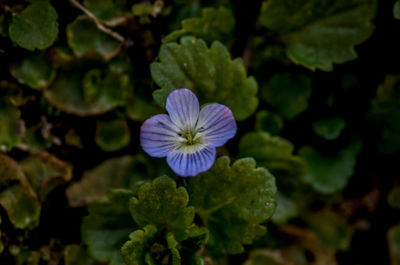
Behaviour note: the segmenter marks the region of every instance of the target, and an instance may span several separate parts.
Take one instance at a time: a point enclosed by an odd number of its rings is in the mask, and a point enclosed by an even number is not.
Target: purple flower
[[[194,176],[211,168],[216,158],[216,148],[223,145],[236,134],[236,122],[230,109],[224,105],[218,104],[209,104],[205,106],[200,110],[198,100],[194,93],[189,89],[183,88],[175,90],[169,94],[166,104],[166,108],[169,114],[158,114],[146,120],[141,127],[140,139],[141,145],[146,153],[154,157],[167,157],[167,163],[175,173],[183,177],[190,176]]]

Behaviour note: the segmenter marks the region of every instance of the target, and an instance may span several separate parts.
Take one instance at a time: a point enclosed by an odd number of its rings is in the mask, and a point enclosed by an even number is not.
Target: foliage
[[[134,0],[0,0],[0,264],[33,265],[56,264],[75,265],[275,265],[400,264],[400,181],[397,164],[400,158],[400,103],[399,40],[395,36],[400,17],[400,1],[354,0],[273,0],[253,1],[211,0]],[[233,112],[236,135],[206,158],[214,163],[209,169],[195,176],[183,178],[172,171],[165,160],[149,156],[143,149],[141,139],[142,125],[148,118],[165,114],[166,100],[171,92],[182,88],[190,89],[199,100],[201,109],[224,105]],[[206,157],[191,155],[182,138],[201,147],[209,140],[221,141],[221,130],[206,133],[198,121],[188,122],[185,110],[181,122],[197,128],[168,128],[174,147],[190,161],[204,167]],[[228,128],[218,117],[231,111],[206,116],[213,128]],[[147,136],[157,141],[159,131]]]

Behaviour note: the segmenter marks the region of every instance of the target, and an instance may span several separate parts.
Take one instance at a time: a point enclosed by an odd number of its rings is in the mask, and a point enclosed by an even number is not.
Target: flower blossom
[[[237,126],[231,110],[227,107],[221,104],[209,104],[205,106],[200,110],[198,99],[192,91],[185,88],[175,90],[169,94],[166,103],[166,108],[169,115],[165,114],[158,114],[146,120],[141,127],[140,138],[141,145],[145,152],[153,157],[166,157],[168,165],[178,175],[183,177],[194,176],[211,168],[216,158],[216,148],[223,145],[236,134]]]

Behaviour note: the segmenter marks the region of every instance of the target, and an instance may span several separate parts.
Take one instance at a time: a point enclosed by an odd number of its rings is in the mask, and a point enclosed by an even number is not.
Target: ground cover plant
[[[400,1],[368,0],[265,0],[261,1],[197,0],[0,0],[0,264],[33,265],[292,265],[327,265],[400,264],[400,108],[400,40],[395,36],[400,26]]]

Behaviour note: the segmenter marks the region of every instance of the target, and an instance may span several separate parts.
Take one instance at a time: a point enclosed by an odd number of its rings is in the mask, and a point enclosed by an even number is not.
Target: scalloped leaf
[[[202,39],[209,43],[216,40],[223,42],[229,39],[233,32],[235,24],[235,20],[231,10],[223,7],[219,7],[218,9],[210,7],[202,9],[202,16],[199,18],[192,18],[184,19],[181,23],[182,27],[180,30],[176,30],[172,32],[163,39],[163,43],[172,42],[177,41],[180,37],[189,35],[197,37]]]
[[[92,56],[96,57],[101,56],[104,60],[109,60],[117,55],[120,51],[121,47],[121,43],[115,39],[103,32],[99,30],[96,26],[90,19],[85,16],[80,16],[73,22],[66,27],[68,44],[74,52],[75,55],[79,57],[86,56]]]
[[[286,45],[286,53],[293,62],[300,64],[312,70],[318,69],[326,71],[332,71],[334,63],[340,64],[354,59],[358,56],[353,47],[368,39],[372,34],[374,27],[371,21],[375,15],[376,5],[376,0],[330,0],[322,2],[319,0],[270,0],[263,3],[260,18],[261,23],[268,28],[280,34],[280,38]]]
[[[0,205],[5,209],[12,224],[17,228],[22,229],[35,227],[39,221],[41,206],[37,199],[35,192],[34,192],[19,165],[11,158],[0,153]]]
[[[129,145],[131,139],[130,130],[127,121],[123,118],[119,118],[109,121],[98,121],[96,125],[96,130],[95,139],[96,143],[99,147],[105,151],[110,152],[116,151],[121,149]]]
[[[285,73],[283,74],[274,74],[261,89],[261,95],[262,99],[281,114],[285,119],[293,119],[307,109],[308,105],[308,101],[311,94],[311,79],[305,75]]]
[[[13,18],[9,28],[9,32],[10,38],[23,48],[30,50],[41,49],[45,49],[52,45],[58,36],[58,21],[57,23],[58,14],[51,4],[46,0],[35,0],[25,9],[19,14]]]
[[[37,89],[41,89],[49,86],[55,77],[55,70],[45,54],[40,52],[35,53],[26,57],[18,63],[11,66],[10,69],[11,74],[17,79],[19,83],[25,84],[32,88]]]
[[[275,178],[264,168],[257,168],[254,159],[250,158],[239,159],[230,166],[230,160],[227,156],[217,159],[213,167],[208,171],[196,177],[189,180],[186,186],[191,200],[190,202],[195,208],[197,213],[202,220],[205,226],[210,232],[210,238],[208,244],[208,248],[211,252],[218,253],[240,253],[244,251],[243,244],[250,244],[256,236],[264,234],[266,229],[261,223],[265,222],[273,215],[275,208],[275,201],[273,198],[276,193]]]
[[[130,201],[129,208],[135,222],[142,226],[149,224],[153,225],[160,229],[164,228],[173,233],[180,240],[186,237],[186,229],[193,223],[194,217],[194,207],[188,206],[189,198],[187,193],[184,187],[177,188],[175,181],[167,177],[159,177],[151,183],[145,183],[138,189],[138,197],[133,197]]]
[[[229,52],[224,45],[215,40],[209,49],[203,40],[192,37],[182,37],[179,43],[166,43],[161,46],[159,56],[161,62],[155,62],[151,64],[151,72],[153,80],[162,88],[154,91],[153,96],[155,100],[160,106],[165,107],[166,98],[173,90],[181,88],[188,88],[195,92],[198,97],[201,104],[212,102],[217,102],[228,106],[232,111],[237,120],[243,120],[247,118],[254,112],[258,105],[257,92],[258,86],[256,80],[252,77],[247,77],[246,71],[240,58],[231,61]]]
[[[83,3],[87,9],[91,11],[98,19],[104,23],[109,26],[116,26],[126,21],[126,17],[127,13],[125,10],[127,10],[126,4],[126,0],[84,0]]]
[[[108,194],[109,200],[99,200],[88,205],[89,215],[83,219],[81,233],[82,231],[82,240],[88,247],[88,252],[93,259],[99,262],[109,262],[109,265],[125,265],[122,257],[120,253],[120,249],[129,238],[129,234],[138,228],[132,219],[129,210],[129,201],[134,195],[132,191],[119,189],[117,190],[111,190]]]
[[[260,110],[256,115],[255,130],[260,131],[264,131],[269,133],[272,135],[277,135],[282,129],[284,125],[284,123],[283,118],[278,114],[264,110]]]
[[[353,174],[355,166],[357,161],[357,157],[361,150],[361,141],[355,140],[348,146],[336,154],[326,154],[322,153],[310,146],[304,146],[299,150],[299,154],[307,163],[308,167],[308,171],[305,177],[310,183],[315,190],[321,193],[330,194],[338,191],[342,189],[347,185],[348,181]]]
[[[66,72],[58,75],[52,86],[44,90],[44,97],[53,105],[66,112],[81,116],[86,116],[102,114],[115,108],[126,104],[127,95],[130,93],[131,88],[129,82],[129,78],[127,75],[110,71],[104,71],[97,69],[92,69],[83,75],[78,72]]]

